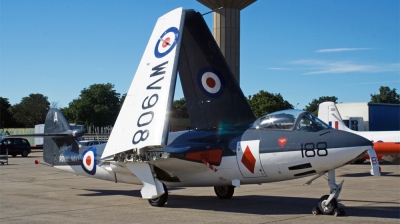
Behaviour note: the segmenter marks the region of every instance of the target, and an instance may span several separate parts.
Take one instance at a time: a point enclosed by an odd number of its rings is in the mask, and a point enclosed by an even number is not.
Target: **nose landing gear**
[[[328,184],[330,187],[330,195],[325,195],[320,198],[318,204],[318,206],[313,208],[312,213],[314,215],[323,214],[328,215],[341,216],[345,215],[345,211],[341,208],[338,208],[337,199],[338,198],[341,191],[344,180],[339,184],[336,184],[335,177],[335,170],[333,169],[328,171]]]

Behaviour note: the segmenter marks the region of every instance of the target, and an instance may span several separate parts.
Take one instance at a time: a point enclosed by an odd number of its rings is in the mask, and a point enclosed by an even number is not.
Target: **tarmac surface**
[[[42,152],[36,150],[25,158],[19,157],[9,159],[9,165],[0,165],[0,223],[155,223],[336,223],[340,222],[351,223],[400,223],[400,166],[388,163],[381,163],[382,177],[369,176],[370,167],[368,162],[360,165],[352,164],[341,168],[336,171],[336,181],[345,180],[339,200],[339,206],[345,210],[346,216],[335,217],[330,215],[312,215],[311,211],[317,204],[320,197],[329,193],[329,188],[326,180],[322,176],[310,185],[303,185],[310,177],[295,180],[257,185],[245,185],[235,189],[235,195],[230,200],[222,200],[217,198],[212,187],[184,188],[170,188],[168,203],[163,207],[151,207],[147,200],[141,199],[140,192],[141,186],[110,182],[96,179],[78,176],[47,166],[33,164],[36,159],[42,160]]]

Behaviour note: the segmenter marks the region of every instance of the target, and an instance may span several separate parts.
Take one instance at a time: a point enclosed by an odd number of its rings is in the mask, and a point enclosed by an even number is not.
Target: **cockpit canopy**
[[[252,128],[260,129],[279,130],[296,130],[308,132],[317,132],[324,129],[331,129],[331,127],[310,113],[302,110],[282,110],[262,116],[254,122]]]

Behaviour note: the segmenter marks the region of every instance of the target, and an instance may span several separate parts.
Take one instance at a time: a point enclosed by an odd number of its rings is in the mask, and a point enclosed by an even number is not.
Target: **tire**
[[[153,199],[149,199],[148,201],[151,206],[162,207],[166,204],[168,197],[168,190],[163,182],[164,194],[157,198]]]
[[[27,157],[29,153],[28,150],[24,149],[21,154],[22,157]]]
[[[230,185],[231,186],[215,186],[214,189],[215,192],[218,197],[218,198],[223,199],[229,199],[233,196],[234,192],[234,186]]]
[[[17,155],[16,154],[12,154],[12,157],[16,157]]]
[[[321,197],[318,203],[318,207],[320,211],[324,214],[328,215],[332,215],[335,209],[337,209],[337,202],[336,198],[333,198],[328,205],[324,206],[323,203],[325,201],[329,198],[329,195],[325,195]]]

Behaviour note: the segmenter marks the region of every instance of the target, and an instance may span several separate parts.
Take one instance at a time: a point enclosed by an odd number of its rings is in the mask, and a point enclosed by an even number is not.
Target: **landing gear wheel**
[[[160,207],[164,206],[166,204],[168,197],[168,190],[165,185],[163,182],[164,194],[157,198],[153,199],[149,199],[148,201],[150,205]]]
[[[335,198],[334,198],[327,204],[325,204],[325,202],[329,197],[329,195],[325,195],[321,197],[318,203],[318,209],[320,210],[322,214],[329,214],[329,215],[333,214],[334,210],[337,209],[337,202]]]
[[[215,186],[214,189],[215,192],[218,197],[218,198],[223,199],[229,199],[233,196],[234,192],[234,186],[233,186],[229,185],[231,186]]]

